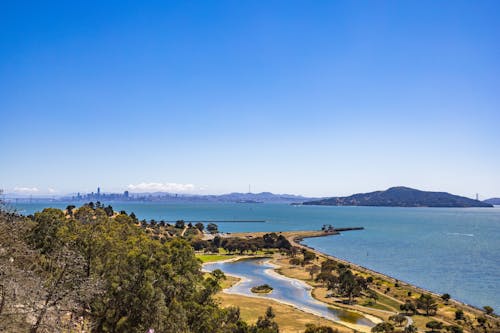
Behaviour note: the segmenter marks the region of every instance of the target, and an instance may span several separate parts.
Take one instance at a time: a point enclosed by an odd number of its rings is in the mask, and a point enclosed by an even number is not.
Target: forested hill
[[[360,193],[345,197],[335,197],[323,199],[315,201],[309,201],[302,203],[305,205],[320,205],[343,206],[378,206],[401,207],[492,207],[491,204],[444,192],[435,192],[423,191],[406,187],[393,187],[383,191],[378,191],[367,193]]]

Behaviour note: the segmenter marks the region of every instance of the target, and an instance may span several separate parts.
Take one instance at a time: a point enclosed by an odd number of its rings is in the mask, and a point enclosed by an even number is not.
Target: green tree
[[[425,311],[427,316],[435,314],[437,310],[437,305],[435,301],[431,295],[429,294],[422,294],[417,300],[417,308],[421,309]]]
[[[195,227],[201,232],[203,232],[204,228],[204,224],[200,222],[199,222],[195,224]]]
[[[275,315],[273,310],[272,307],[268,307],[267,309],[264,317],[259,317],[254,327],[252,327],[251,332],[254,333],[279,333],[279,329],[278,325],[274,320]]]
[[[314,278],[314,275],[320,272],[320,266],[316,265],[312,265],[308,267],[307,266],[306,271],[309,272],[309,273],[311,280]]]
[[[446,293],[445,293],[441,295],[441,299],[446,303],[444,304],[448,304],[448,303],[451,298],[450,294]]]
[[[412,300],[406,300],[405,303],[400,305],[400,310],[403,311],[404,311],[404,313],[411,316],[412,315],[416,314],[417,310],[415,305]]]
[[[209,223],[206,228],[207,228],[207,231],[211,234],[215,234],[219,232],[218,230],[218,226],[217,225],[213,223]]]
[[[403,326],[402,325],[406,319],[407,318],[403,315],[401,314],[397,314],[389,317],[389,321],[390,320],[394,322],[399,326]]]
[[[432,333],[433,332],[437,332],[440,331],[443,327],[443,323],[438,321],[433,320],[426,323],[426,327],[430,329]]]
[[[407,326],[404,329],[404,333],[417,333],[418,331],[417,327],[413,324],[411,324]]]
[[[488,315],[492,315],[494,313],[494,309],[490,306],[484,306],[483,308],[486,314]]]
[[[371,330],[371,332],[376,333],[389,333],[394,332],[394,327],[391,323],[387,322],[383,322],[375,325]]]
[[[463,333],[463,331],[462,327],[455,325],[451,325],[446,327],[446,330],[451,333]]]
[[[327,326],[317,326],[313,324],[306,324],[306,329],[304,333],[335,333],[339,331],[332,328]]]
[[[455,311],[455,320],[462,320],[466,317],[464,317],[464,313],[463,310],[459,309]]]
[[[303,259],[306,264],[316,259],[316,254],[313,252],[305,250],[303,253]]]
[[[65,217],[63,211],[55,208],[46,208],[41,212],[35,213],[34,218],[35,225],[30,233],[29,238],[35,249],[39,249],[43,253],[49,253],[62,245],[58,234],[59,230],[63,225],[65,221]]]

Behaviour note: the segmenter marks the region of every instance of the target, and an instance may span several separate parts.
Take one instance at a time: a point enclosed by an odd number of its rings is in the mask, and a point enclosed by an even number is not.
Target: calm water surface
[[[115,210],[133,211],[140,219],[191,220],[265,219],[267,223],[220,223],[219,228],[226,232],[251,231],[276,231],[318,229],[324,224],[332,224],[337,227],[363,226],[366,230],[347,232],[341,235],[304,240],[306,244],[324,252],[350,261],[439,293],[450,293],[454,298],[479,307],[489,305],[500,311],[500,208],[419,208],[291,206],[284,204],[199,204],[111,203]],[[63,208],[69,203],[16,204],[20,212],[31,213],[48,206]]]
[[[220,269],[226,273],[245,278],[242,282],[226,290],[229,293],[251,296],[255,296],[277,300],[293,305],[304,311],[317,314],[336,321],[342,321],[371,327],[375,325],[372,322],[361,315],[354,312],[330,308],[324,304],[317,301],[310,294],[310,287],[306,284],[294,279],[290,279],[279,276],[266,274],[266,270],[273,270],[273,266],[265,262],[269,259],[250,259],[233,262],[219,262],[207,264],[203,267],[209,271]],[[251,287],[267,284],[274,288],[270,294],[255,294],[250,291]]]

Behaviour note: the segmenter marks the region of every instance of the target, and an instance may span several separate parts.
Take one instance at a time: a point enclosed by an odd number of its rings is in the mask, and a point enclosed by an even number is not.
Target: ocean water
[[[278,231],[319,229],[324,224],[331,224],[337,227],[353,227],[362,226],[366,230],[345,232],[341,235],[307,239],[304,243],[325,253],[336,256],[438,293],[450,293],[453,298],[478,307],[488,305],[500,311],[500,207],[490,208],[411,208],[294,206],[283,204],[188,204],[128,203],[110,202],[116,210],[133,211],[140,219],[189,220],[265,220],[265,223],[219,223],[219,229],[225,232],[254,231]],[[20,212],[28,214],[48,206],[63,208],[69,203],[49,203],[13,204]]]

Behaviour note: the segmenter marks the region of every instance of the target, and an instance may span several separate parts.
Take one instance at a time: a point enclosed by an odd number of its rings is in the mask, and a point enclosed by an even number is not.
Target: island
[[[384,191],[378,191],[366,193],[360,193],[345,197],[333,197],[312,201],[308,201],[301,203],[304,205],[346,206],[376,206],[399,207],[458,207],[462,208],[469,207],[494,207],[491,203],[471,199],[466,197],[454,195],[446,192],[437,192],[423,191],[406,187],[392,187]]]
[[[483,201],[483,202],[493,205],[500,205],[500,198],[492,198],[488,199]]]
[[[251,288],[251,292],[261,294],[267,294],[271,292],[272,292],[273,288],[269,285],[268,284],[264,284],[262,285],[256,286]]]

